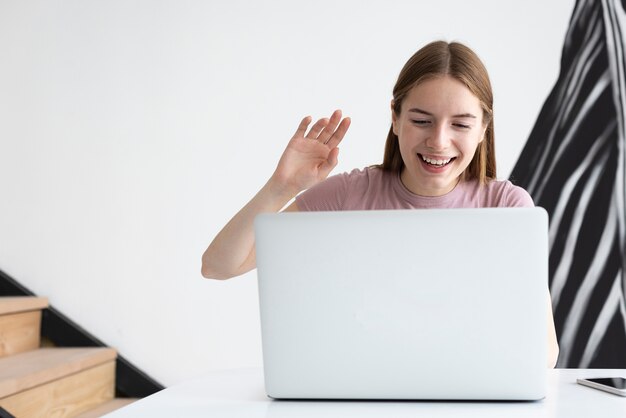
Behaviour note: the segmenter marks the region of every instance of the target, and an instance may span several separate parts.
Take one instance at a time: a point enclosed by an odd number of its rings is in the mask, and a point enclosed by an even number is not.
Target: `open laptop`
[[[545,397],[547,358],[548,217],[542,208],[491,208],[487,209],[449,209],[281,213],[259,215],[255,221],[256,247],[261,316],[262,340],[266,392],[271,398],[334,399],[396,399],[535,400]]]

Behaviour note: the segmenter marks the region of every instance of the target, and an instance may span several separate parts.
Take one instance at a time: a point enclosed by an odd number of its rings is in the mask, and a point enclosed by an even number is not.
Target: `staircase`
[[[16,417],[99,417],[134,401],[136,399],[114,399],[115,389],[115,362],[117,355],[116,350],[109,348],[58,348],[41,346],[40,331],[42,310],[48,307],[47,298],[31,297],[0,297],[0,409],[0,416],[4,416],[2,409]]]

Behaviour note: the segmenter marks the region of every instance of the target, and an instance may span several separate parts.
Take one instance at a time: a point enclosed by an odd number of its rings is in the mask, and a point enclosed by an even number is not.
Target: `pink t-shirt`
[[[534,207],[531,196],[522,188],[514,185],[509,181],[492,181],[481,187],[477,181],[462,181],[451,191],[445,195],[432,197],[416,195],[408,190],[401,181],[399,174],[386,172],[375,166],[333,176],[305,191],[296,197],[296,203],[299,210],[304,211],[367,210],[402,209],[505,207]]]

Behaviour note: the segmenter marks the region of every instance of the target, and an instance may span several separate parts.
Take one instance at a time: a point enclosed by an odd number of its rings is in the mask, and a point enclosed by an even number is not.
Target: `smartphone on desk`
[[[590,387],[601,390],[606,391],[618,395],[626,397],[626,379],[621,377],[611,377],[609,378],[597,378],[577,379],[577,383]]]

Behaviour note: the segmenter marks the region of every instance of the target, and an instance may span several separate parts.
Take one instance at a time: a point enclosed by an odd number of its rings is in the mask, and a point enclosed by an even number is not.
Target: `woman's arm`
[[[253,222],[256,215],[265,212],[277,212],[300,192],[325,179],[336,165],[339,150],[337,146],[342,140],[350,125],[350,118],[342,119],[341,111],[336,110],[329,119],[319,119],[306,134],[311,117],[304,118],[283,153],[274,174],[261,190],[238,212],[217,235],[203,254],[201,272],[204,277],[216,279],[228,279],[250,271],[256,266],[254,229]],[[293,211],[298,209],[294,202],[286,210]]]
[[[257,214],[267,212],[278,212],[293,196],[289,193],[283,192],[270,180],[224,227],[214,239],[204,253],[202,259],[202,274],[205,278],[220,279],[226,279],[241,275],[256,267],[253,222]],[[292,203],[291,210],[297,209]]]
[[[548,307],[547,311],[548,313],[547,317],[548,323],[548,368],[555,368],[558,359],[559,349],[555,327],[551,299],[550,295],[548,290]]]
[[[559,349],[553,315],[553,311],[549,289],[547,289],[547,324],[548,364],[548,368],[555,368],[558,359]],[[534,207],[534,203],[532,198],[528,192],[519,186],[512,185],[507,195],[506,207]]]

